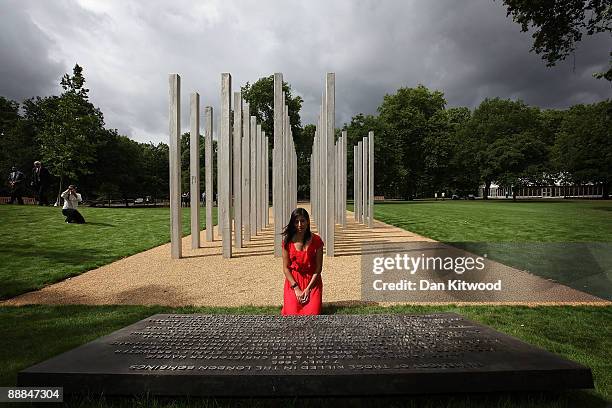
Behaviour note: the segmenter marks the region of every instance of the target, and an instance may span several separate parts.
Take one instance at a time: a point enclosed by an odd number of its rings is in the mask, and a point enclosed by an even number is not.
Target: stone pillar
[[[327,170],[327,183],[326,224],[327,232],[326,236],[327,240],[325,244],[326,251],[326,255],[332,257],[335,255],[334,246],[335,248],[335,219],[333,210],[335,205],[334,188],[335,167],[333,145],[334,147],[335,121],[335,73],[327,73],[326,77],[325,94],[325,124],[326,130]]]
[[[359,141],[357,145],[357,200],[358,206],[357,204],[358,214],[358,222],[363,224],[363,201],[362,197],[363,191],[363,185],[362,181],[363,177],[363,154],[362,141]]]
[[[289,183],[289,210],[292,211],[296,208],[295,197],[295,183],[294,162],[293,143],[291,143],[290,148],[288,153]],[[292,133],[289,134],[292,135]]]
[[[263,192],[262,185],[263,178],[262,171],[263,164],[262,149],[263,145],[262,144],[263,137],[262,136],[263,132],[261,129],[261,124],[258,124],[257,128],[256,141],[256,169],[257,173],[256,184],[257,185],[256,192],[257,225],[256,226],[259,234],[262,230],[262,217],[263,215],[262,210],[263,206],[262,193]]]
[[[213,124],[213,108],[208,105],[205,109],[205,179],[206,231],[206,240],[210,242],[214,241],[214,231],[212,211],[214,194],[213,189],[213,146],[212,142]]]
[[[257,143],[256,138],[257,133],[261,126],[257,124],[255,116],[251,116],[250,119],[251,123],[250,128],[250,138],[251,142],[250,157],[250,184],[251,188],[250,193],[250,228],[251,238],[257,234],[257,213],[256,209],[257,185],[256,148]]]
[[[316,211],[317,210],[316,205],[316,168],[315,164],[316,150],[316,129],[315,134],[313,139],[312,152],[310,156],[310,179],[309,198],[311,205],[311,218],[316,222],[318,222],[318,218]]]
[[[342,182],[341,191],[342,199],[341,212],[342,216],[341,221],[341,226],[346,227],[347,188],[347,131],[342,131],[341,158],[341,166]]]
[[[337,213],[338,215],[336,220],[337,224],[342,225],[342,221],[343,217],[342,208],[343,203],[342,196],[342,143],[342,133],[337,142],[337,152],[338,150],[337,157],[336,167],[337,175],[337,187],[336,185],[337,193],[337,198],[338,202],[337,205],[338,211]]]
[[[245,241],[251,241],[251,236],[250,205],[249,206],[251,189],[250,184],[250,153],[251,149],[250,140],[250,109],[249,104],[245,102],[243,108],[242,125],[243,123],[242,152],[242,222],[244,231],[244,235],[243,237]]]
[[[264,217],[265,223],[265,228],[269,227],[270,223],[269,210],[269,195],[270,191],[269,186],[269,178],[270,176],[269,171],[270,165],[269,167],[270,162],[269,155],[269,137],[265,135],[264,148],[264,153],[265,163],[264,167],[265,187],[264,203],[265,209]]]
[[[283,85],[283,77],[281,73],[274,73],[274,127],[273,144],[274,148],[273,153],[273,196],[274,230],[274,256],[279,258],[282,254],[281,239],[282,228],[281,221],[281,212],[283,208],[282,203],[282,169],[281,165],[282,143],[282,138],[284,122]]]
[[[313,149],[311,157],[311,162],[313,178],[311,182],[311,204],[313,208],[313,216],[318,225],[319,221],[318,206],[318,181],[319,183],[318,172],[319,159],[318,152],[318,141],[317,130],[315,130],[315,134],[313,144]]]
[[[275,173],[274,164],[274,159],[276,154],[275,149],[275,148],[273,145],[272,152],[272,163],[273,165],[271,170],[272,174],[272,186],[274,186],[274,171]],[[274,208],[274,197],[272,197],[272,211],[273,221],[275,218],[274,213],[275,215]],[[272,190],[273,196],[274,194],[274,187]]]
[[[236,248],[243,248],[242,229],[242,103],[241,92],[234,92],[233,139],[233,186],[234,230],[234,239]]]
[[[289,181],[288,185],[289,187],[289,202],[290,204],[288,208],[289,211],[293,211],[295,208],[294,189],[295,191],[294,178],[294,154],[293,145],[292,132],[289,132],[290,137],[289,140],[289,148],[287,153],[288,155],[287,160],[288,158],[288,167],[289,173],[288,171]]]
[[[289,131],[288,108],[285,104],[285,96],[283,93],[284,119],[284,125],[282,149],[283,150],[281,159],[283,176],[282,193],[283,210],[282,211],[282,225],[285,226],[288,222],[288,216],[290,211],[289,194],[288,192],[289,184],[288,162],[287,162],[289,146],[289,141],[290,133]]]
[[[178,259],[182,257],[181,230],[182,221],[181,220],[181,158],[180,135],[181,126],[180,121],[180,76],[177,74],[169,74],[169,172],[170,180],[170,214],[171,258]]]
[[[319,225],[322,237],[327,247],[327,233],[328,229],[326,228],[327,220],[326,199],[327,195],[326,170],[327,166],[326,143],[326,129],[325,122],[326,124],[325,115],[326,111],[325,106],[325,92],[323,92],[322,98],[319,130],[320,128],[319,136],[320,134],[319,143],[319,172],[320,178],[319,182],[320,186],[319,209]]]
[[[313,212],[313,216],[316,222],[319,223],[318,206],[318,183],[319,179],[317,175],[318,171],[318,156],[317,149],[318,141],[317,132],[315,129],[315,134],[313,144],[313,149],[311,157],[311,166],[312,179],[310,188],[311,194],[311,204]]]
[[[337,223],[338,217],[338,175],[337,168],[334,168],[334,206],[333,210],[334,214],[334,219]],[[338,161],[338,151],[337,146],[338,148],[337,142],[334,142],[333,147],[334,162],[336,166],[334,167],[337,167]]]
[[[374,212],[374,132],[370,131],[368,136],[368,140],[369,144],[368,151],[369,156],[368,161],[368,199],[369,207],[368,212],[369,216],[368,221],[368,227],[371,228],[373,227]]]
[[[337,188],[338,192],[337,197],[338,195],[338,214],[337,223],[342,226],[344,217],[343,210],[343,178],[342,167],[343,163],[342,158],[342,135],[338,141],[338,160],[336,165],[337,169],[337,174],[338,184]]]
[[[362,191],[361,195],[362,199],[362,221],[365,225],[367,222],[368,212],[368,142],[367,137],[364,137],[362,143],[362,152],[363,156],[362,161],[362,173],[363,171],[362,180]]]
[[[353,179],[354,183],[353,190],[353,204],[354,220],[358,222],[358,176],[357,178],[358,172],[358,147],[353,145]]]
[[[197,249],[200,245],[200,122],[199,118],[200,110],[200,99],[198,93],[192,93],[190,99],[190,182],[190,200],[191,232],[191,249]]]
[[[267,163],[265,156],[265,133],[262,129],[259,140],[259,161],[258,159],[259,167],[259,199],[260,217],[258,217],[259,221],[259,227],[261,232],[265,227],[265,220],[266,216],[265,211],[267,208],[265,205],[265,171]]]
[[[230,121],[231,103],[231,75],[228,73],[222,73],[221,101],[221,111],[220,128],[219,149],[218,168],[220,185],[218,186],[219,194],[219,219],[221,220],[222,236],[222,254],[223,258],[231,258],[232,252],[232,231],[231,208],[231,184],[232,180],[231,163],[232,150]]]
[[[337,184],[336,188],[337,194],[337,201],[338,215],[336,219],[337,224],[342,225],[343,214],[342,209],[343,202],[342,197],[342,144],[342,135],[337,142],[337,159],[336,164]]]

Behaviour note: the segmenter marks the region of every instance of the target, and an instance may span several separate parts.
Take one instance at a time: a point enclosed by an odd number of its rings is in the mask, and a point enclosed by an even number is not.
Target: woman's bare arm
[[[313,274],[311,279],[304,291],[309,291],[316,282],[316,280],[319,276],[321,274],[323,261],[323,247],[321,247],[317,250],[316,257],[316,266],[315,273]]]
[[[288,268],[289,264],[289,254],[283,243],[282,253],[283,267],[283,272],[286,278],[289,282],[292,287],[296,282]],[[303,293],[301,288],[297,284],[294,289],[295,295],[299,298]]]

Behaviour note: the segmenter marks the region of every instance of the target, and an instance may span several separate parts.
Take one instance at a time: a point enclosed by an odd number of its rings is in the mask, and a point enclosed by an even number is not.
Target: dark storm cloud
[[[609,36],[587,37],[579,44],[573,70],[573,58],[555,68],[547,68],[539,56],[529,52],[532,40],[529,33],[520,33],[520,27],[505,16],[505,9],[499,0],[433,1],[272,1],[242,2],[181,0],[172,2],[154,0],[143,2],[80,0],[61,0],[0,3],[5,12],[0,16],[3,71],[0,81],[0,93],[17,98],[47,93],[76,62],[83,65],[92,101],[104,111],[107,125],[139,141],[167,141],[168,73],[180,73],[182,78],[183,130],[187,130],[189,92],[200,92],[202,106],[212,105],[218,113],[220,72],[232,72],[234,92],[248,81],[252,83],[261,77],[281,71],[297,95],[303,96],[302,124],[316,123],[326,72],[336,72],[336,122],[339,127],[357,113],[375,113],[385,94],[421,84],[444,92],[449,106],[476,106],[486,97],[519,98],[530,104],[546,107],[566,107],[575,103],[588,103],[611,97],[610,83],[592,78],[591,74],[606,67],[609,50]]]
[[[55,91],[58,86],[58,79],[64,71],[61,63],[52,60],[49,56],[49,49],[54,46],[53,42],[36,26],[24,9],[18,7],[18,2],[4,1],[0,3],[0,24],[1,28],[0,39],[0,96],[19,101],[38,95],[47,95]]]
[[[361,25],[369,35],[377,37],[372,47],[363,49],[378,64],[375,69],[347,68],[346,76],[351,84],[339,100],[339,105],[347,107],[349,112],[375,113],[385,93],[392,93],[402,86],[412,87],[421,84],[444,92],[449,106],[467,106],[474,109],[485,97],[521,99],[527,103],[544,107],[562,108],[577,103],[588,103],[612,97],[611,83],[592,78],[592,72],[604,70],[607,63],[610,40],[609,36],[586,37],[578,46],[575,71],[572,66],[573,58],[552,68],[547,68],[539,56],[529,52],[532,42],[530,34],[520,32],[520,27],[505,16],[505,8],[498,2],[475,0],[448,2],[419,2],[413,8],[389,9],[387,14],[379,14],[367,24],[364,20]]]

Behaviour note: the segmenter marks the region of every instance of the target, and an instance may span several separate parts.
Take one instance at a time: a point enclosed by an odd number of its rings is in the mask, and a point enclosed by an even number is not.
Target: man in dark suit
[[[32,178],[31,185],[35,190],[39,205],[49,205],[46,196],[46,190],[49,184],[50,180],[50,174],[46,167],[44,167],[40,161],[34,161],[34,167],[32,170]]]
[[[9,174],[8,181],[10,189],[11,196],[9,204],[13,204],[16,199],[19,205],[23,205],[24,203],[22,198],[23,192],[23,186],[25,179],[25,175],[14,166],[13,165]]]

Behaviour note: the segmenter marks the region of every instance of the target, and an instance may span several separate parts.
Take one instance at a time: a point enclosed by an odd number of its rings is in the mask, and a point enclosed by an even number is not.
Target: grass
[[[612,200],[606,201],[585,200],[581,201],[497,201],[493,200],[459,201],[446,200],[440,201],[389,202],[377,202],[375,206],[375,218],[398,227],[444,242],[562,242],[612,242]]]
[[[464,201],[438,201],[384,202],[375,204],[375,218],[387,223],[482,255],[486,253],[489,258],[532,273],[612,301],[612,201],[591,200],[571,201],[520,201],[516,202],[491,200]]]
[[[0,299],[6,299],[82,273],[120,259],[165,243],[170,241],[169,220],[169,208],[96,208],[84,207],[78,208],[88,223],[82,225],[65,223],[60,209],[51,207],[0,205],[0,222],[5,233],[0,236]],[[189,234],[189,209],[182,209],[182,228],[183,236]],[[202,228],[205,228],[205,212],[203,207],[201,211]],[[216,225],[216,208],[213,208],[213,221]]]
[[[457,312],[469,318],[591,367],[595,381],[596,390],[576,390],[546,393],[504,393],[374,398],[248,399],[162,399],[140,396],[128,398],[73,397],[67,401],[69,406],[129,407],[134,406],[181,407],[204,406],[326,406],[330,405],[375,407],[383,406],[430,407],[605,407],[612,396],[612,325],[612,309],[600,307],[524,307],[478,306],[466,307],[444,306],[401,306],[386,308],[369,306],[353,307],[340,307],[328,305],[323,309],[326,314],[353,314]],[[247,314],[279,314],[278,307],[200,308],[187,307],[181,308],[130,306],[39,306],[0,307],[0,386],[15,386],[17,371],[121,328],[156,313],[224,313]]]

